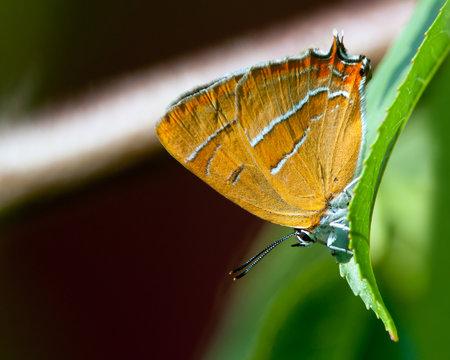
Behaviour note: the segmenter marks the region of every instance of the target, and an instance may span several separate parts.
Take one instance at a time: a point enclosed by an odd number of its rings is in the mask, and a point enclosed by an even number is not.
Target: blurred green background
[[[392,343],[381,322],[352,293],[327,250],[318,246],[305,249],[281,247],[259,264],[250,275],[233,284],[224,275],[231,267],[289,231],[263,223],[216,194],[162,152],[150,154],[125,170],[104,175],[64,194],[48,192],[0,215],[0,357],[6,359],[152,358],[265,359],[450,359],[448,344],[450,337],[450,269],[447,259],[450,253],[449,219],[450,149],[450,62],[446,60],[425,92],[394,149],[378,194],[372,228],[372,259],[380,291],[398,327],[400,343]],[[2,123],[20,122],[22,115],[79,94],[118,75],[137,71],[174,57],[286,18],[287,13],[307,13],[315,10],[316,3],[289,1],[279,7],[268,1],[258,1],[258,16],[252,16],[256,2],[231,1],[219,9],[209,2],[155,4],[144,1],[48,2],[10,1],[0,2],[0,114]],[[179,36],[187,28],[199,36]],[[323,12],[332,1],[319,4]],[[233,27],[226,19],[233,16]]]

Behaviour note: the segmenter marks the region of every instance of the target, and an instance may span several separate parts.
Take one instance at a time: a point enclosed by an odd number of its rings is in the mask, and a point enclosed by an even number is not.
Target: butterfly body
[[[223,195],[250,212],[268,221],[300,230],[311,235],[313,241],[329,243],[334,230],[348,232],[346,216],[354,180],[358,175],[364,143],[363,93],[365,83],[370,73],[370,63],[364,56],[348,57],[340,39],[335,35],[332,47],[327,54],[311,49],[300,55],[264,63],[233,73],[187,93],[172,105],[157,126],[157,133],[163,145],[183,165]]]

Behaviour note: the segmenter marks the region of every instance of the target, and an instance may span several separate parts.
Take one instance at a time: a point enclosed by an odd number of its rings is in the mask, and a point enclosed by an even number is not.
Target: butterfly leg
[[[353,252],[351,250],[342,248],[336,246],[330,245],[326,246],[331,250],[331,253],[333,256],[336,255],[336,252],[341,253],[347,254],[349,255],[353,255]]]
[[[359,176],[351,181],[344,189],[344,191],[350,199],[353,198],[353,190],[357,183],[360,179],[361,177]]]
[[[339,220],[330,223],[331,231],[328,237],[327,242],[327,246],[333,256],[335,256],[336,261],[340,263],[344,263],[349,262],[353,255],[353,251],[348,248],[349,244],[349,240],[348,236],[349,230],[348,225],[345,219],[337,219]]]
[[[338,221],[334,221],[330,223],[330,226],[340,229],[349,233],[350,229],[346,224],[339,223],[339,219]]]

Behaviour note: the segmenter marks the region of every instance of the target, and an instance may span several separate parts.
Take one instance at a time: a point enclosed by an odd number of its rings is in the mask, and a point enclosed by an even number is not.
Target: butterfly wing
[[[223,195],[250,212],[264,219],[275,223],[292,227],[308,228],[314,226],[318,222],[324,207],[317,209],[301,209],[286,202],[280,195],[277,190],[267,179],[247,149],[236,119],[236,89],[243,75],[243,73],[221,79],[186,96],[172,106],[157,126],[157,133],[163,145],[179,162]]]
[[[278,224],[299,228],[314,228],[327,208],[329,200],[340,193],[354,177],[359,159],[363,137],[361,110],[362,92],[365,75],[361,70],[366,66],[364,57],[348,58],[342,44],[336,36],[329,54],[323,54],[310,50],[303,55],[253,67],[220,79],[185,96],[169,108],[167,113],[157,126],[157,133],[162,143],[171,154],[187,168],[219,192],[248,211],[264,219]]]

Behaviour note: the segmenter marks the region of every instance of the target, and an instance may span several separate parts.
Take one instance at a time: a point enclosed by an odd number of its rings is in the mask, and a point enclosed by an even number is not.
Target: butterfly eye
[[[299,231],[298,235],[304,243],[305,242],[310,243],[314,242],[311,238],[308,232],[304,230],[300,230],[300,233]]]

